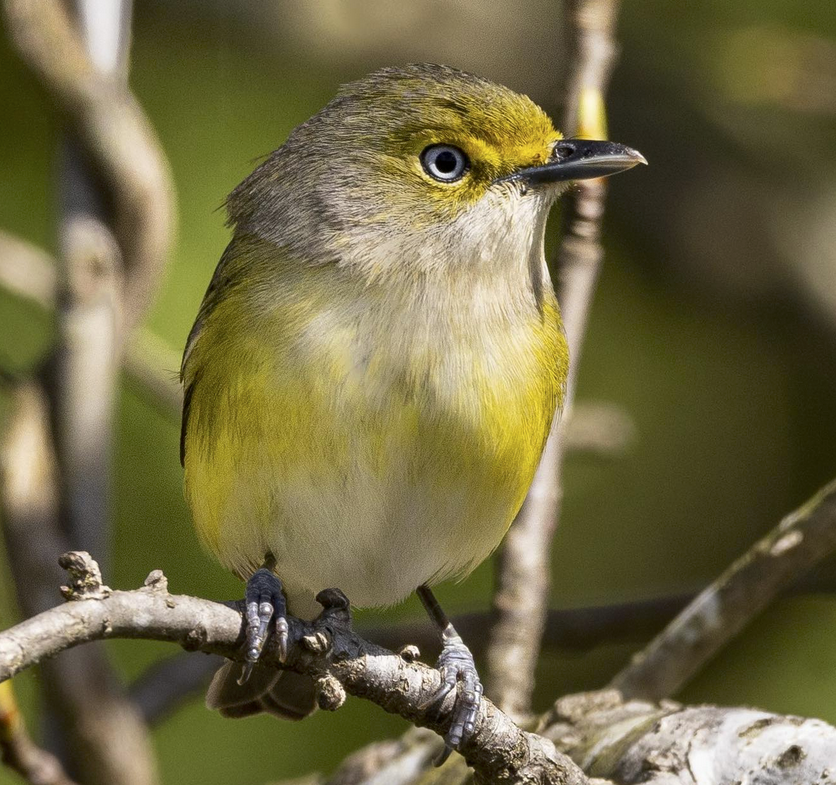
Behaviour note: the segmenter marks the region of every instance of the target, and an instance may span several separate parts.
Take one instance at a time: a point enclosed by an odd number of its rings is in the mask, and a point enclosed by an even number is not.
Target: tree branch
[[[552,711],[543,720],[541,731],[588,772],[611,779],[621,785],[693,785],[697,783],[756,783],[760,785],[786,785],[790,783],[817,783],[821,785],[836,785],[836,729],[819,720],[777,715],[749,708],[725,708],[712,706],[684,707],[671,701],[658,704],[639,701],[625,702],[617,691],[611,690],[565,697],[557,701]]]
[[[735,782],[747,775],[766,785],[797,781],[835,785],[834,771],[827,772],[836,756],[836,729],[820,721],[775,715],[751,709],[706,707],[688,708],[672,703],[624,702],[616,690],[561,698],[541,720],[538,734],[523,731],[487,700],[482,708],[474,736],[463,751],[465,761],[475,769],[475,783],[605,783],[582,775],[555,748],[569,755],[589,774],[626,785],[642,782],[658,785],[692,784],[700,760],[711,760],[713,778]],[[152,572],[142,590],[115,591],[103,585],[96,565],[86,554],[70,553],[61,558],[71,577],[63,591],[68,602],[0,633],[0,682],[36,663],[87,641],[120,638],[172,641],[191,651],[204,651],[240,660],[243,656],[242,614],[228,605],[192,597],[171,595],[161,572]],[[450,721],[452,695],[440,707],[418,709],[441,684],[438,671],[365,641],[348,627],[348,608],[339,592],[321,594],[326,609],[314,623],[289,619],[292,644],[285,664],[279,662],[276,642],[267,642],[263,663],[309,674],[317,681],[321,708],[337,709],[348,692],[442,735]],[[407,785],[423,777],[440,739],[414,730],[398,741],[379,743],[352,756],[332,777],[328,785]],[[459,758],[444,767],[444,783],[465,783],[469,775]]]
[[[768,534],[751,548],[687,606],[670,624],[611,681],[610,686],[621,691],[625,696],[657,700],[673,695],[723,647],[766,607],[782,591],[801,575],[836,550],[836,479],[798,509],[786,517]]]
[[[543,648],[571,651],[586,651],[604,643],[625,642],[644,642],[682,609],[695,595],[690,594],[660,597],[611,605],[548,610],[543,640]],[[180,653],[154,663],[131,684],[130,695],[148,723],[157,723],[199,693],[205,691],[212,676],[221,664],[218,658]],[[437,628],[429,621],[417,620],[358,629],[365,638],[387,649],[398,650],[406,640],[415,646],[431,661],[440,651]],[[470,647],[477,659],[484,653],[487,643],[482,633],[491,620],[491,612],[482,611],[452,617],[453,624],[465,640],[472,641]]]
[[[557,256],[557,291],[571,359],[563,407],[563,418],[556,417],[538,469],[526,499],[505,540],[497,564],[497,587],[493,600],[496,618],[488,652],[487,691],[511,716],[522,717],[530,714],[536,664],[546,616],[550,577],[551,543],[559,515],[562,497],[562,465],[566,426],[570,420],[587,317],[604,252],[599,241],[606,187],[603,180],[578,182],[576,191],[565,200],[565,228]],[[606,139],[603,99],[615,58],[615,19],[619,0],[565,0],[572,52],[563,128],[569,133]]]
[[[151,572],[144,588],[133,591],[114,591],[102,584],[97,565],[86,553],[70,552],[60,560],[71,576],[70,585],[62,590],[68,602],[29,619],[0,634],[0,682],[30,666],[85,642],[115,638],[150,639],[177,643],[187,649],[217,654],[236,660],[243,660],[242,614],[229,606],[193,597],[170,595],[162,572]],[[341,705],[347,693],[365,698],[415,724],[443,734],[449,726],[455,695],[449,695],[440,706],[421,708],[441,685],[440,675],[434,668],[406,659],[361,638],[348,627],[350,620],[347,604],[339,593],[330,590],[319,595],[326,609],[312,624],[289,618],[292,645],[285,663],[280,663],[277,643],[271,639],[262,656],[262,663],[311,675],[318,683],[320,708],[334,710]],[[524,731],[489,701],[483,702],[474,733],[461,753],[474,769],[477,783],[525,783],[586,784],[584,775],[543,738]]]

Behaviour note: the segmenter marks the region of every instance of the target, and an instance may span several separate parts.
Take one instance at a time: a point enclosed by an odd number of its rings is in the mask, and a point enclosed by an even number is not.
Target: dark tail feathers
[[[210,709],[217,710],[226,718],[242,718],[263,712],[267,712],[283,719],[300,720],[312,713],[317,706],[314,681],[308,676],[256,665],[248,681],[243,686],[236,683],[242,667],[239,663],[228,661],[216,673],[207,692],[206,704]]]

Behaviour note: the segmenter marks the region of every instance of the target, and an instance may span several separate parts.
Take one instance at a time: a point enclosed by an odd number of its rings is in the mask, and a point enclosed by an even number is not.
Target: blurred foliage
[[[610,135],[641,149],[652,166],[613,181],[607,221],[608,258],[593,310],[580,378],[579,398],[615,401],[633,416],[640,439],[628,456],[612,461],[586,456],[569,459],[564,512],[554,548],[554,606],[615,601],[699,587],[836,472],[836,361],[836,188],[836,4],[754,0],[692,4],[632,0],[622,11],[622,57],[610,100]],[[558,4],[541,0],[510,4],[503,10],[477,2],[389,4],[137,0],[132,81],[171,158],[180,198],[179,242],[149,326],[173,345],[181,347],[228,234],[219,208],[230,189],[295,126],[327,101],[340,83],[381,65],[408,60],[443,60],[506,82],[542,101],[556,117],[560,69]],[[152,568],[163,568],[174,591],[220,598],[239,596],[242,588],[201,550],[188,522],[177,455],[178,428],[126,383],[120,402],[112,585],[137,587]],[[210,713],[197,700],[161,725],[155,735],[166,782],[248,785],[333,767],[347,752],[370,740],[398,733],[405,725],[363,701],[350,700],[340,712],[289,725],[264,717],[237,723]],[[836,603],[833,565],[818,570],[822,595],[787,599],[776,604],[687,688],[682,698],[817,715],[836,723]],[[56,121],[39,91],[0,38],[0,226],[48,248],[54,247]],[[541,663],[541,704],[560,693],[602,685],[628,656],[633,646],[611,645],[582,655],[548,652]],[[0,360],[5,367],[28,368],[48,343],[50,324],[46,315],[0,292]],[[451,612],[488,607],[492,566],[484,564],[467,582],[440,588],[440,599]],[[170,647],[119,641],[111,648],[125,674],[132,678]],[[18,678],[21,699],[35,725],[37,673]],[[387,612],[359,614],[367,624],[421,613],[414,601]],[[0,585],[0,613],[7,624],[17,616],[7,580]]]

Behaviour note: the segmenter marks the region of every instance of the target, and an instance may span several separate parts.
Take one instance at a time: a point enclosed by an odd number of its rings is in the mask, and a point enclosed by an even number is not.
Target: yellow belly
[[[246,329],[242,329],[242,303],[230,297],[212,312],[188,360],[186,381],[194,379],[185,445],[186,492],[199,534],[222,563],[243,577],[261,565],[268,551],[276,558],[277,572],[292,595],[312,594],[332,585],[343,589],[355,605],[363,607],[396,603],[420,584],[468,573],[497,546],[520,506],[533,476],[564,381],[566,354],[555,303],[550,297],[528,322],[488,324],[477,330],[463,318],[444,325],[416,322],[416,314],[375,310],[376,300],[357,303],[357,292],[341,307],[331,296],[325,304],[306,297],[301,289],[296,300],[257,318],[248,312]]]

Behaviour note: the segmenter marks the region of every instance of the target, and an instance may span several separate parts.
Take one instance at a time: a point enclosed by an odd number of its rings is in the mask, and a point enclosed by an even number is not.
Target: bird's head
[[[481,246],[484,258],[501,236],[516,242],[506,225],[509,221],[534,226],[568,182],[622,172],[645,160],[636,150],[610,142],[564,139],[541,108],[527,97],[479,77],[445,66],[422,64],[383,69],[345,86],[323,110],[293,131],[286,143],[231,195],[230,216],[239,229],[254,230],[281,244],[309,250],[314,236],[339,255],[379,266],[386,251],[393,265],[412,257],[425,266],[443,257],[438,248],[456,243],[471,250]]]

